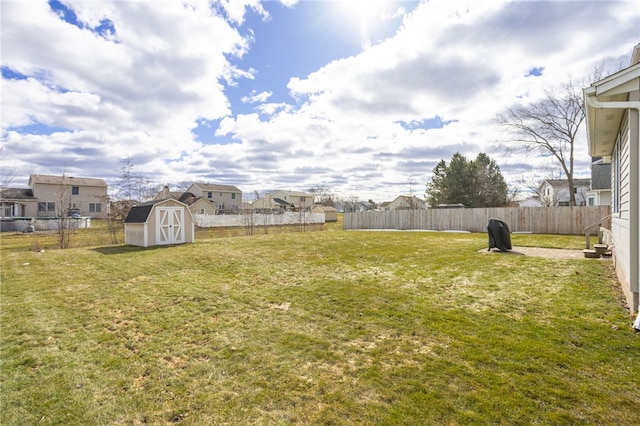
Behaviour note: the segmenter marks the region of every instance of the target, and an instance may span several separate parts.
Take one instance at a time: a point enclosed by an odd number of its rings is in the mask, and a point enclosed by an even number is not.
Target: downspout
[[[601,102],[595,99],[595,92],[585,96],[588,105],[597,109],[631,109],[635,110],[635,114],[629,113],[629,128],[630,134],[629,141],[630,181],[629,183],[630,187],[629,195],[630,199],[629,219],[630,241],[630,274],[629,281],[632,292],[639,293],[639,288],[640,276],[639,272],[640,248],[639,224],[640,172],[639,150],[640,130],[640,101],[612,102]],[[632,310],[638,309],[638,306],[631,306]]]

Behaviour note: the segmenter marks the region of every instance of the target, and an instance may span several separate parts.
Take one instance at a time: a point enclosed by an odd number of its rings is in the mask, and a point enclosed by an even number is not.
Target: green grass
[[[493,424],[636,424],[640,385],[637,360],[640,339],[633,333],[608,261],[550,259],[478,253],[488,242],[483,234],[342,231],[337,223],[320,232],[261,234],[241,237],[201,236],[195,244],[148,249],[104,245],[38,252],[30,249],[29,235],[3,236],[1,284],[1,424],[206,424],[259,425],[340,424],[390,425]],[[513,244],[582,249],[583,237],[513,234]]]

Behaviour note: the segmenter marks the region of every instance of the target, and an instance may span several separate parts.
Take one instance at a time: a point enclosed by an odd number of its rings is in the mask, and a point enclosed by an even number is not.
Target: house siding
[[[630,162],[629,143],[630,139],[629,116],[627,112],[624,117],[620,130],[618,141],[620,147],[619,164],[614,164],[611,170],[611,178],[613,182],[617,167],[619,171],[619,211],[612,214],[611,227],[614,243],[614,258],[615,268],[628,304],[633,307],[638,305],[638,295],[637,282],[635,288],[630,281],[631,255],[630,251],[631,243],[630,234],[630,195],[629,191],[630,185]]]
[[[126,227],[125,240],[125,244],[139,246],[147,247],[146,240],[147,242],[146,233],[147,226],[144,222],[139,224],[127,224]]]
[[[280,199],[288,203],[293,205],[297,209],[301,209],[306,211],[310,211],[313,207],[314,203],[313,199],[313,195],[302,192],[286,191],[277,191],[270,195],[272,199]]]
[[[242,191],[230,185],[206,184],[202,184],[194,183],[186,190],[198,197],[202,197],[210,201],[220,210],[240,210],[242,207]]]
[[[61,211],[60,201],[63,198],[70,203],[72,208],[78,209],[81,216],[88,216],[94,218],[106,218],[108,214],[108,202],[107,185],[99,186],[87,185],[82,182],[89,179],[68,177],[64,179],[63,183],[55,183],[37,182],[41,175],[32,179],[31,186],[36,202],[25,204],[25,216],[37,217],[40,216],[54,216]],[[39,203],[55,203],[55,211],[39,211],[38,207]],[[91,206],[99,205],[101,211],[97,212]],[[72,188],[78,187],[78,194],[73,194]],[[68,194],[61,196],[61,191],[68,191]],[[57,177],[43,177],[53,179],[60,179]]]

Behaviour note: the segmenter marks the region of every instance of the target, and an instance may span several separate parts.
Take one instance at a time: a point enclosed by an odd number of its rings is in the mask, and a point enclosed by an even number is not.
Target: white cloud
[[[272,188],[303,189],[320,184],[339,194],[381,201],[411,190],[422,193],[436,163],[458,151],[471,158],[483,151],[497,159],[509,181],[546,168],[548,159],[501,155],[494,151],[502,136],[493,124],[495,115],[514,103],[534,102],[549,88],[590,71],[594,65],[626,66],[637,35],[640,13],[632,2],[534,2],[425,0],[404,18],[396,34],[350,57],[338,58],[305,76],[289,77],[288,94],[264,85],[266,71],[242,60],[254,47],[253,38],[265,35],[246,26],[246,13],[253,13],[260,20],[273,19],[258,0],[224,1],[212,7],[209,1],[118,2],[64,1],[80,21],[80,27],[67,23],[53,12],[46,1],[7,1],[2,2],[2,66],[29,78],[2,80],[2,122],[4,143],[22,174],[73,172],[77,174],[116,179],[122,158],[131,158],[138,171],[163,184],[185,180],[207,180],[235,184],[247,192]],[[198,143],[193,132],[198,123],[218,120],[219,145]],[[37,123],[68,131],[37,135],[20,129]],[[422,123],[435,117],[450,123],[439,129],[411,128],[408,123]],[[589,173],[585,141],[576,146],[582,173]],[[236,114],[230,93],[236,92],[252,113]],[[114,31],[99,35],[95,29],[108,22]],[[545,68],[540,76],[526,76],[532,68]],[[294,13],[298,2],[281,0]]]
[[[246,96],[241,99],[243,103],[263,103],[267,101],[272,95],[273,93],[270,91],[264,91],[260,93],[256,93],[255,91],[252,91],[250,95]]]

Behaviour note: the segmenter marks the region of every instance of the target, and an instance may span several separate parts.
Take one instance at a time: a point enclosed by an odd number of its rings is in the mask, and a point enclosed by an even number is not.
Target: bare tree
[[[581,89],[582,85],[570,79],[557,91],[547,90],[543,99],[538,102],[527,105],[518,105],[510,108],[504,113],[497,116],[497,123],[509,131],[510,138],[507,144],[507,151],[526,153],[539,152],[552,156],[561,167],[568,181],[571,207],[576,205],[573,180],[574,170],[574,149],[577,136],[585,117]]]
[[[71,187],[68,183],[65,175],[62,175],[62,183],[61,183],[58,190],[55,194],[56,198],[56,202],[55,209],[57,221],[57,231],[59,248],[64,249],[70,247],[71,236],[77,228],[77,223],[78,219],[71,216],[70,212],[72,207],[71,200]]]
[[[562,175],[562,171],[551,167],[547,168],[547,173],[546,177],[540,178],[537,175],[527,179],[523,179],[528,191],[532,194],[542,203],[547,207],[558,205],[559,199],[559,193],[555,191],[545,192],[545,187],[542,185],[545,180],[554,180],[561,179]]]
[[[334,197],[329,191],[328,187],[318,185],[314,187],[309,188],[308,192],[312,194],[314,198],[314,204],[317,205],[331,206],[332,208],[335,204]]]
[[[117,191],[116,199],[121,200],[141,202],[152,199],[160,191],[159,185],[155,184],[141,175],[133,172],[134,165],[129,158],[122,160],[123,166],[121,169],[120,180],[115,187]]]
[[[11,166],[7,166],[7,153],[3,144],[0,148],[0,188],[8,188],[13,182],[17,176],[17,171],[15,167]]]

